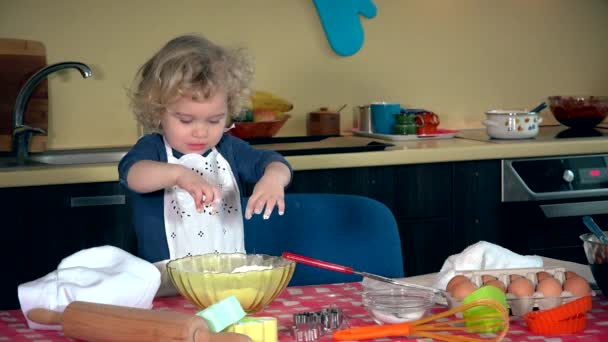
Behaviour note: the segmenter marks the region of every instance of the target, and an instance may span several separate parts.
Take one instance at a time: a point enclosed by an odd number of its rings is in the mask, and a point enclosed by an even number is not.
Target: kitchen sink
[[[13,156],[0,156],[0,168],[40,167],[51,166],[88,164],[111,163],[118,163],[127,152],[128,148],[103,148],[93,149],[71,150],[59,150],[40,153],[34,153],[30,154],[23,164],[18,164]]]
[[[43,164],[58,165],[88,164],[107,163],[116,163],[120,161],[122,157],[126,154],[128,150],[123,148],[124,149],[97,149],[77,150],[55,151],[36,154],[32,154],[29,159],[34,162],[38,162]]]
[[[23,164],[17,164],[16,159],[13,157],[0,157],[0,169],[5,168],[27,167],[36,166],[41,166],[45,165],[45,164],[35,161],[27,159]]]

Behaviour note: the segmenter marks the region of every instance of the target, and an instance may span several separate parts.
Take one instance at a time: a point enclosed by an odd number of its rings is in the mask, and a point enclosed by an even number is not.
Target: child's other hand
[[[279,215],[283,215],[285,207],[283,186],[277,186],[272,180],[263,178],[255,185],[255,187],[252,194],[248,200],[245,212],[245,218],[250,219],[253,213],[260,214],[264,211],[263,218],[268,220],[275,206],[277,206],[278,212]]]
[[[193,197],[197,211],[202,212],[205,205],[213,205],[221,200],[221,193],[218,188],[210,184],[202,177],[196,173],[184,167],[179,173],[176,179],[176,185],[185,190]]]
[[[253,213],[260,214],[264,211],[263,218],[268,219],[276,205],[279,215],[283,215],[285,209],[284,194],[284,188],[289,182],[291,175],[289,168],[283,164],[278,162],[273,162],[268,165],[262,177],[255,186],[252,194],[249,198],[245,212],[245,218],[250,219]]]

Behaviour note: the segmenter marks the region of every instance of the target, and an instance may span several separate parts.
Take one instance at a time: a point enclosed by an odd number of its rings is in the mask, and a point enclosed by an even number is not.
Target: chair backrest
[[[400,239],[397,224],[391,211],[383,204],[373,199],[352,195],[326,194],[286,194],[285,199],[286,204],[284,216],[279,216],[275,210],[268,220],[263,220],[261,215],[255,215],[252,219],[244,221],[246,253],[280,255],[284,252],[289,252],[342,265],[351,267],[355,270],[368,272],[390,277],[403,277],[404,273]],[[361,276],[344,274],[305,265],[298,264],[290,285],[305,285],[360,281]],[[243,198],[243,212],[246,206],[247,198]]]

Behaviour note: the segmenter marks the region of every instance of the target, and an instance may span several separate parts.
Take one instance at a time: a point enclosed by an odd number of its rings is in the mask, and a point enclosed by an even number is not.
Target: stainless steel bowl
[[[580,239],[583,241],[583,245],[587,259],[589,263],[594,279],[604,295],[608,295],[608,244],[603,244],[591,233],[587,233],[580,236]]]

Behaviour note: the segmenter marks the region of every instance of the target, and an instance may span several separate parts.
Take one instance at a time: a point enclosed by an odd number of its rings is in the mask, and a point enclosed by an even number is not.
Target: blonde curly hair
[[[186,94],[196,101],[203,101],[210,98],[218,91],[224,91],[227,95],[227,103],[229,119],[240,112],[248,97],[250,92],[249,86],[253,78],[254,70],[252,58],[242,49],[221,47],[201,36],[195,35],[183,35],[173,39],[166,44],[139,69],[136,75],[135,84],[129,92],[130,104],[138,123],[142,125],[147,131],[161,131],[160,122],[160,115],[170,105]]]

